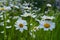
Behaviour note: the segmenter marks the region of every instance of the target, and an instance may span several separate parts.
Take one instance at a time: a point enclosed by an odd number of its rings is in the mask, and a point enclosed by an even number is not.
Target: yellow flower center
[[[49,28],[50,26],[50,24],[46,23],[44,25],[45,28]]]
[[[23,28],[23,24],[19,24],[19,27]]]

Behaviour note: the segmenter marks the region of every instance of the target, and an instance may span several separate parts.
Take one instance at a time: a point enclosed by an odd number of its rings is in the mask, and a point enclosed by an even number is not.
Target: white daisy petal
[[[16,28],[17,31],[19,28]]]
[[[47,16],[45,15],[40,17],[44,20],[47,19],[51,19],[51,20],[55,18],[54,16]]]
[[[48,28],[52,31],[53,30],[52,27]]]
[[[43,28],[44,26],[43,25],[39,25],[39,28]]]
[[[47,4],[47,7],[51,7],[52,5],[51,4]]]
[[[23,24],[26,25],[27,25],[27,23],[24,19],[23,22],[24,20]]]
[[[48,31],[50,29],[48,28],[44,28],[44,31]]]
[[[23,28],[20,28],[20,31],[23,32]]]
[[[26,30],[27,30],[27,26],[22,27]]]
[[[1,33],[4,33],[4,31],[1,31]]]
[[[11,28],[13,26],[6,26],[7,29]]]

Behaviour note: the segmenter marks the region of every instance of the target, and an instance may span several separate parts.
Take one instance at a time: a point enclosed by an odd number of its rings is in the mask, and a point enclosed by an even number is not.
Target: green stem
[[[4,22],[4,40],[6,40],[6,13],[3,12],[3,16]]]

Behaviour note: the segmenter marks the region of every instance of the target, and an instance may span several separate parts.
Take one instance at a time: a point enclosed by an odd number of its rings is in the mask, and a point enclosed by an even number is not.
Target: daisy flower
[[[10,10],[12,9],[8,6],[9,7],[3,6],[5,7],[0,7],[0,10]]]
[[[55,18],[54,16],[47,16],[45,15],[40,17],[44,20],[51,20]]]
[[[18,19],[20,17],[18,16],[14,16],[13,19]]]
[[[47,7],[51,7],[52,5],[51,4],[47,4]]]
[[[23,6],[28,6],[30,4],[28,3],[25,1],[24,0]]]
[[[4,6],[4,10],[11,10],[11,7],[9,6]]]
[[[15,24],[16,30],[18,30],[19,29],[22,33],[24,29],[27,30],[27,25],[26,27],[27,23],[24,19],[23,21],[22,18],[19,18]]]
[[[18,9],[19,9],[19,6],[11,4],[10,3],[10,7],[14,7]]]
[[[24,10],[31,10],[31,4],[26,2],[26,0],[20,7]]]
[[[40,23],[39,28],[43,28],[45,32],[46,31],[51,30],[52,31],[55,27],[55,23],[54,22],[45,20],[45,21],[42,20],[38,23]]]
[[[27,10],[25,9],[30,10],[31,10],[31,7],[25,6],[27,7],[23,6],[23,9]]]
[[[20,16],[24,17],[28,17],[29,16],[35,18],[36,16],[33,12],[33,14],[25,12],[23,15]]]

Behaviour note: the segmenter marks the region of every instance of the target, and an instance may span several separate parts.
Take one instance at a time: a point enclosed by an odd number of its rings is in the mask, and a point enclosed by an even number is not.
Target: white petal
[[[54,29],[52,28],[48,28],[52,31]]]
[[[26,30],[27,30],[27,26],[22,27]]]
[[[49,7],[53,6],[51,4],[47,4],[48,8]]]
[[[44,25],[45,21],[41,20],[40,23],[42,25]]]
[[[35,16],[37,15],[32,15],[33,18],[37,17]]]
[[[50,29],[48,28],[44,28],[44,31],[48,31]]]
[[[7,29],[11,28],[13,26],[6,26]]]
[[[15,25],[16,28],[20,28],[19,25]]]
[[[27,25],[27,22],[24,20],[18,20],[16,23],[18,26],[21,22],[21,24],[26,25]]]
[[[20,28],[20,31],[23,32],[23,28]]]
[[[39,25],[39,28],[44,28],[44,26],[43,25]]]
[[[24,19],[23,21],[23,25],[27,25],[27,23]]]
[[[1,31],[1,33],[4,33],[4,31]]]
[[[55,25],[52,24],[50,27],[51,28],[55,28]]]
[[[19,28],[16,28],[17,31]]]
[[[10,22],[9,18],[6,22],[10,23],[8,22]]]

